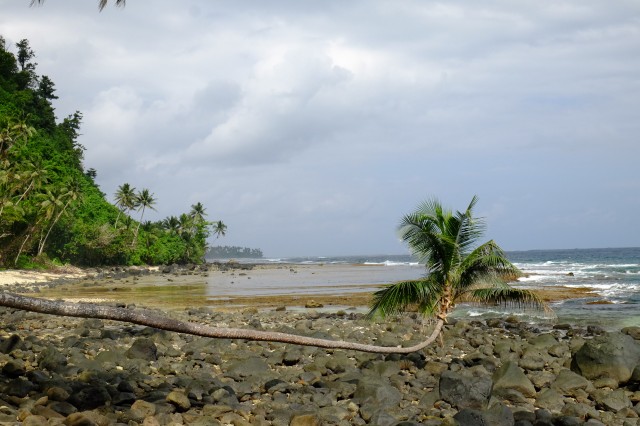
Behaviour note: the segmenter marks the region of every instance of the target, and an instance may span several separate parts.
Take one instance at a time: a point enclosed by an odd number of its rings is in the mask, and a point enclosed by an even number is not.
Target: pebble
[[[482,321],[459,320],[445,327],[442,346],[436,344],[411,355],[382,355],[287,345],[278,343],[207,339],[109,321],[61,318],[0,308],[0,322],[10,325],[0,332],[0,423],[87,425],[91,424],[300,425],[443,425],[466,424],[518,425],[638,425],[640,370],[633,369],[640,361],[640,330],[628,327],[622,333],[608,333],[598,327],[584,329],[567,324],[532,327],[512,317]],[[285,311],[224,313],[205,308],[172,313],[181,319],[231,327],[245,327],[380,344],[387,343],[405,344],[422,339],[426,333],[419,318],[408,316],[374,324],[358,314]],[[18,320],[21,327],[10,327]]]

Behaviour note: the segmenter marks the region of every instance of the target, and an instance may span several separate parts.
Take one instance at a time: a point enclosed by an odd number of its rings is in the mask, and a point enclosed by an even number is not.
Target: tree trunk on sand
[[[159,329],[213,338],[239,339],[276,342],[335,349],[347,349],[365,352],[386,354],[395,353],[410,353],[420,350],[432,343],[440,333],[444,322],[438,319],[432,333],[425,341],[410,347],[384,347],[353,342],[328,340],[288,334],[284,333],[235,328],[215,327],[177,320],[148,311],[138,310],[86,303],[75,303],[42,299],[3,292],[0,295],[0,306],[53,315],[113,320],[143,325]]]

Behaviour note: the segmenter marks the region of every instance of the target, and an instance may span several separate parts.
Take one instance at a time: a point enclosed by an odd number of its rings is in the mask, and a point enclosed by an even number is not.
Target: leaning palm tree
[[[435,199],[423,203],[415,212],[404,217],[399,227],[402,238],[409,246],[415,256],[425,263],[428,274],[422,279],[398,282],[375,293],[369,316],[399,314],[412,306],[425,316],[434,317],[442,324],[458,302],[467,302],[485,304],[497,304],[521,307],[528,306],[548,310],[543,300],[532,291],[511,287],[506,281],[521,273],[508,259],[500,247],[493,240],[478,245],[478,240],[482,235],[485,227],[483,219],[473,217],[473,209],[478,199],[474,197],[465,211],[455,213],[446,209]]]

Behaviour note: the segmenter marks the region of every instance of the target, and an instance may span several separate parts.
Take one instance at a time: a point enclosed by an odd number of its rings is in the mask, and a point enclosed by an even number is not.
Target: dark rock
[[[50,409],[64,416],[67,416],[74,413],[79,410],[73,405],[63,401],[53,401],[46,405]]]
[[[386,407],[396,405],[402,398],[402,394],[394,387],[389,384],[388,380],[375,376],[363,376],[358,382],[355,389],[354,398],[361,402],[368,401],[373,401],[380,407]]]
[[[111,401],[111,397],[105,387],[98,385],[89,385],[91,386],[84,387],[72,394],[68,400],[69,403],[81,410],[91,410],[104,405]]]
[[[53,372],[60,372],[67,364],[67,360],[66,356],[61,353],[58,349],[53,346],[49,346],[41,352],[38,357],[38,363],[39,367]]]
[[[145,338],[137,338],[133,343],[131,347],[127,350],[125,354],[127,358],[132,359],[140,359],[148,361],[153,361],[157,360],[157,348],[155,344],[151,339]]]
[[[258,375],[267,371],[269,371],[269,365],[260,357],[255,356],[239,361],[237,361],[229,365],[227,369],[228,373],[230,373],[239,377],[245,377],[254,375]]]
[[[515,421],[513,413],[510,408],[505,405],[501,403],[496,403],[489,409],[484,412],[484,416],[488,421],[490,425],[495,426],[514,426]]]
[[[572,357],[571,368],[574,371],[590,380],[608,377],[617,380],[619,384],[626,383],[631,377],[634,369],[640,361],[640,345],[631,336],[620,333],[608,333],[586,342]]]
[[[560,416],[555,418],[553,422],[554,426],[582,426],[584,422],[579,418],[578,417],[568,416]]]
[[[479,409],[484,409],[488,404],[492,391],[493,383],[490,377],[486,376],[482,376],[474,377],[451,371],[444,371],[440,377],[439,388],[440,395],[443,400],[460,409],[466,408]]]
[[[24,378],[20,377],[11,380],[4,386],[3,390],[7,395],[14,396],[21,398],[25,397],[32,391],[36,389],[36,386]]]
[[[535,389],[532,383],[522,370],[513,362],[507,361],[493,374],[493,393],[496,395],[501,395],[505,389],[512,389],[516,390],[526,397],[535,397],[536,393]]]
[[[26,371],[24,363],[20,360],[11,360],[2,367],[2,374],[7,377],[14,378],[25,375]]]
[[[287,383],[277,378],[276,379],[272,379],[268,381],[264,384],[264,390],[267,392],[273,387],[280,384]]]
[[[458,426],[493,426],[489,421],[484,415],[481,411],[473,409],[468,408],[464,408],[452,417],[456,420]]]
[[[14,349],[19,348],[22,342],[21,338],[18,335],[14,334],[7,338],[0,339],[0,353],[8,354]]]

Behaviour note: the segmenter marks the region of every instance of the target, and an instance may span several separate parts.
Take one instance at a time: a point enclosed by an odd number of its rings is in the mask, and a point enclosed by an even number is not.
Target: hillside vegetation
[[[27,40],[17,42],[14,50],[0,35],[0,267],[34,267],[62,263],[81,265],[194,263],[202,262],[207,249],[207,239],[211,234],[224,235],[227,227],[220,221],[214,223],[207,221],[205,207],[200,203],[193,204],[184,214],[156,222],[143,221],[146,210],[153,209],[157,201],[149,189],[138,190],[127,183],[120,186],[114,195],[116,205],[110,203],[95,181],[98,171],[85,168],[83,163],[85,148],[79,141],[82,113],[78,111],[58,122],[51,102],[57,98],[54,82],[47,76],[37,74],[36,57]]]

